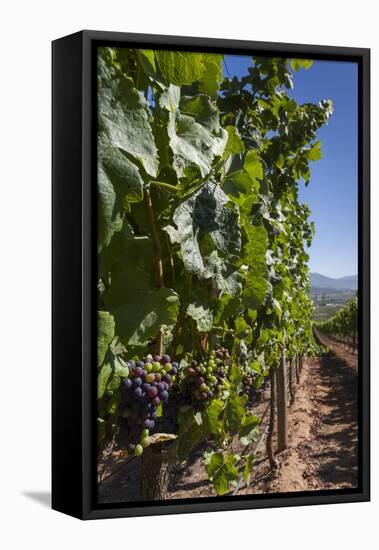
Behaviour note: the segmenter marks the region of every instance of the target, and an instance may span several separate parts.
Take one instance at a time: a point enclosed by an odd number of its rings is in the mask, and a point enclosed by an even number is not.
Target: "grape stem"
[[[177,194],[178,189],[177,187],[167,183],[154,180],[150,180],[149,184],[153,185],[163,188],[171,192],[172,193]]]
[[[149,189],[145,189],[145,200],[147,207],[149,219],[151,230],[151,234],[153,242],[155,259],[158,278],[158,288],[164,288],[163,269],[162,252],[155,219],[152,201]],[[163,344],[164,334],[163,329],[164,328],[160,327],[159,333],[157,341],[157,354],[162,356],[163,350]]]

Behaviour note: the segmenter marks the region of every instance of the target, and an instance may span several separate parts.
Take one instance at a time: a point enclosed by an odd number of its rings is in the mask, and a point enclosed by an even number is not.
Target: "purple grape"
[[[135,379],[134,377],[133,384],[135,386],[141,386],[142,384],[142,378],[138,377],[136,377]]]
[[[177,368],[173,367],[170,371],[170,375],[176,375],[177,373]]]
[[[140,367],[136,367],[133,372],[133,375],[136,377],[142,377],[143,375],[144,370]]]
[[[161,400],[160,399],[157,395],[152,401],[152,403],[156,406],[158,406]]]
[[[166,390],[165,385],[167,383],[163,382],[160,382],[157,387],[158,391],[161,392],[165,391]]]
[[[142,388],[138,386],[138,387],[135,388],[133,393],[136,398],[140,398],[141,397],[143,392],[142,393]]]
[[[137,360],[136,366],[142,368],[144,367],[144,362],[140,360],[138,362]]]
[[[155,386],[154,386],[150,388],[147,393],[148,393],[148,396],[153,399],[154,398],[157,396],[158,390]]]
[[[200,399],[202,400],[206,400],[208,397],[207,393],[203,392],[201,393],[200,394]]]
[[[146,392],[150,389],[151,385],[151,384],[145,382],[142,386],[145,392],[146,390]]]
[[[162,402],[166,402],[168,398],[169,395],[167,391],[165,389],[161,394],[161,398]]]
[[[172,366],[177,369],[179,368],[179,366],[178,362],[174,362],[173,361]]]
[[[160,355],[155,355],[153,358],[154,362],[160,362],[162,358]]]
[[[198,362],[196,360],[192,360],[191,365],[194,369],[195,368],[198,366]]]
[[[164,390],[168,390],[169,388],[169,384],[165,381],[163,381],[162,384],[164,386],[163,388]]]
[[[170,374],[166,373],[167,374],[163,376],[163,381],[167,382],[168,384],[171,380],[171,378]]]
[[[123,380],[123,384],[126,389],[130,389],[132,385],[132,381],[128,378],[124,378]]]
[[[208,393],[207,394],[210,399],[212,398],[214,394],[213,395],[213,391],[208,391]]]
[[[224,353],[221,351],[217,351],[216,353],[216,357],[220,359],[223,359],[224,357]]]
[[[135,361],[131,359],[128,361],[128,365],[130,369],[134,369],[135,367]]]
[[[171,359],[169,355],[166,354],[162,356],[161,360],[162,364],[170,363],[171,361]]]
[[[201,384],[205,383],[205,379],[203,377],[199,377],[198,379],[198,383]]]
[[[128,451],[130,452],[134,452],[135,448],[135,444],[131,443],[129,443],[127,447]]]

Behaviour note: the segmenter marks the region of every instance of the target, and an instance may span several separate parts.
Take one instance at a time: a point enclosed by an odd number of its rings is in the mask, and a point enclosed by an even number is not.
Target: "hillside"
[[[342,278],[333,278],[317,273],[311,273],[311,282],[312,294],[327,293],[343,292],[350,291],[356,291],[358,287],[358,277],[357,275],[341,277]]]

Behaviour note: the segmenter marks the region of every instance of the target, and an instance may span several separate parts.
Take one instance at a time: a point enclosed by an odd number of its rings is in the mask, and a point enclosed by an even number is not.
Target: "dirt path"
[[[295,401],[289,412],[289,448],[278,457],[279,468],[277,472],[270,472],[266,460],[258,464],[253,485],[241,493],[270,493],[315,490],[335,488],[351,488],[357,486],[358,458],[357,391],[357,357],[322,336],[322,343],[329,346],[330,352],[318,360],[307,361],[301,374],[300,384],[297,389]]]

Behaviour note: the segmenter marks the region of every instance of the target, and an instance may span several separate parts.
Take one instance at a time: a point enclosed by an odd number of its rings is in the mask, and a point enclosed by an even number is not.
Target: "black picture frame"
[[[368,501],[370,497],[370,187],[370,49],[356,48],[137,34],[85,30],[52,42],[52,139],[53,227],[52,358],[52,508],[81,519],[113,518],[117,517],[245,509]],[[92,366],[96,351],[96,192],[96,61],[95,50],[98,45],[105,45],[244,54],[255,54],[357,62],[359,78],[359,164],[358,232],[359,252],[359,416],[359,485],[358,489],[324,490],[315,492],[224,497],[98,506],[95,500],[96,435],[95,430],[95,371]]]

